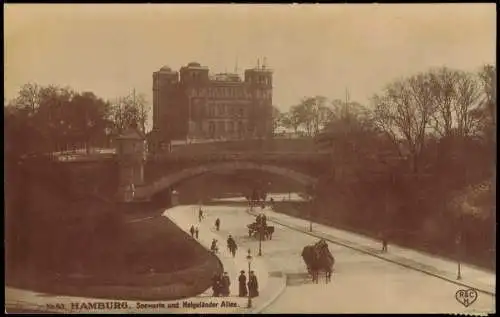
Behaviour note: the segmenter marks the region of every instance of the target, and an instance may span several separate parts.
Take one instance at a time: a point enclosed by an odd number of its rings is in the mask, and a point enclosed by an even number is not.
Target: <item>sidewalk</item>
[[[269,305],[284,290],[286,283],[284,276],[271,276],[263,260],[259,258],[254,257],[251,265],[257,276],[259,283],[259,296],[252,300],[253,304],[251,310],[247,308],[247,298],[238,297],[238,284],[237,277],[242,268],[248,275],[248,263],[246,259],[246,253],[241,252],[234,258],[229,253],[226,247],[225,238],[217,235],[209,225],[213,221],[205,219],[202,223],[198,223],[193,211],[194,206],[180,206],[167,210],[164,214],[186,232],[192,224],[197,224],[200,230],[199,242],[208,249],[213,238],[219,239],[220,252],[218,256],[231,280],[230,297],[213,297],[211,288],[196,296],[177,300],[161,301],[141,301],[121,299],[108,299],[45,294],[38,292],[5,286],[5,309],[43,312],[66,313],[103,313],[104,311],[96,307],[84,308],[77,305],[101,305],[119,303],[126,307],[110,308],[105,310],[106,313],[213,313],[219,314],[230,313],[257,313]],[[218,303],[217,307],[183,307],[185,303],[191,303],[195,305],[211,303]],[[222,302],[236,303],[237,307],[221,307]],[[143,307],[138,307],[139,303]]]
[[[197,206],[178,206],[165,211],[163,215],[167,217],[187,233],[192,225],[198,226],[199,230],[199,243],[209,250],[213,239],[218,239],[219,252],[217,255],[224,267],[224,271],[228,273],[231,281],[230,291],[231,297],[225,299],[238,303],[239,308],[234,311],[224,310],[219,313],[258,313],[270,304],[284,289],[286,285],[286,280],[284,276],[271,276],[267,267],[264,261],[253,254],[251,268],[255,273],[257,277],[259,285],[259,296],[252,299],[252,310],[247,308],[247,298],[238,297],[238,278],[240,270],[244,270],[248,275],[248,263],[246,259],[247,253],[244,247],[238,250],[235,257],[231,255],[226,247],[226,241],[227,237],[220,236],[215,230],[212,225],[214,221],[210,215],[210,207],[204,206],[204,218],[200,223],[198,220],[198,211]],[[211,296],[212,292],[211,287],[204,292],[202,296]]]
[[[462,263],[461,268],[462,279],[457,281],[457,263],[420,252],[390,244],[388,253],[380,253],[381,242],[364,236],[343,230],[337,229],[313,222],[312,227],[313,231],[309,233],[309,221],[289,216],[281,213],[277,213],[266,207],[264,210],[268,220],[319,238],[324,238],[331,242],[377,257],[381,259],[401,265],[436,277],[461,286],[472,288],[491,295],[495,295],[496,279],[496,274],[472,267]],[[248,211],[255,216],[257,213]]]

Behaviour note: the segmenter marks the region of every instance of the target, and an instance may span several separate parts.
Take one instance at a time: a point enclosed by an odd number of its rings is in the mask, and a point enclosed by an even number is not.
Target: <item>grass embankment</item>
[[[390,243],[416,250],[450,259],[456,259],[456,251],[453,238],[447,239],[451,241],[446,245],[437,238],[433,239],[418,233],[405,232],[400,230],[393,230],[390,235]],[[473,229],[480,225],[472,221],[467,222],[467,227],[464,231],[464,245],[462,255],[462,261],[488,270],[495,270],[495,253],[490,251],[488,243],[477,237],[482,235],[480,231]],[[375,227],[358,223],[349,223],[340,217],[334,219],[326,214],[312,215],[312,220],[315,222],[340,229],[356,233],[375,239],[379,238],[379,232]],[[274,211],[286,214],[295,217],[309,220],[308,204],[303,202],[276,201]]]
[[[44,177],[25,172],[17,175],[18,183],[12,177],[15,170],[11,169],[6,214],[7,225],[6,240],[6,285],[51,294],[114,299],[145,300],[170,300],[194,296],[201,293],[210,286],[210,278],[215,271],[223,271],[220,261],[169,220],[161,215],[161,211],[150,206],[140,205],[126,211],[119,205],[92,197],[81,197],[77,199],[61,189],[56,180],[65,178],[53,170]]]

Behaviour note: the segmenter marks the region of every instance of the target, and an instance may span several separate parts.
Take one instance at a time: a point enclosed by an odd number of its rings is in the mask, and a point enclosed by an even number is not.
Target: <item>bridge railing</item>
[[[187,154],[177,153],[173,153],[157,154],[151,154],[147,156],[148,160],[160,161],[163,160],[191,160],[195,161],[200,160],[204,161],[211,160],[220,160],[224,161],[237,160],[247,160],[251,161],[260,160],[309,160],[326,156],[329,152],[216,152],[193,155],[194,154]]]

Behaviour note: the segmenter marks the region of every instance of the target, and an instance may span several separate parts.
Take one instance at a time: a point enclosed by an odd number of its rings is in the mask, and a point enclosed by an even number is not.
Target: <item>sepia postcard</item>
[[[496,6],[492,4],[4,4],[4,77],[5,313],[55,313],[268,314],[432,313],[485,315],[496,313],[496,71]]]

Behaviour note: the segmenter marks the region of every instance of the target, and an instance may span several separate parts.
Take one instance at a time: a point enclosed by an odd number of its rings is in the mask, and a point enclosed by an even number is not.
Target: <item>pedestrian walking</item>
[[[382,252],[385,253],[388,251],[388,240],[387,233],[383,232],[385,233],[382,233]]]
[[[218,252],[217,241],[218,240],[214,239],[212,241],[210,250],[214,253],[217,253]]]
[[[218,217],[215,222],[215,226],[217,231],[219,231],[220,227],[220,220]]]
[[[195,229],[193,225],[192,225],[190,229],[191,236],[194,237]]]
[[[199,235],[199,230],[197,226],[195,229],[195,238],[198,239]]]
[[[226,297],[230,295],[230,280],[227,272],[224,272],[222,277],[221,286],[221,294]]]
[[[258,283],[256,275],[255,276],[254,271],[250,271],[249,275],[248,288],[249,293],[250,297],[256,297],[259,295],[258,288]]]
[[[199,217],[199,222],[201,222],[203,218],[203,212],[200,206],[198,215]]]
[[[235,241],[230,234],[227,240],[227,246],[230,253],[235,257],[236,249],[237,251],[237,246]]]
[[[244,269],[243,271],[242,269],[238,278],[239,284],[239,297],[245,297],[248,295],[247,284],[246,282],[247,280]]]

